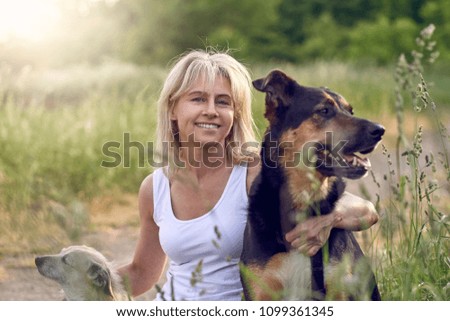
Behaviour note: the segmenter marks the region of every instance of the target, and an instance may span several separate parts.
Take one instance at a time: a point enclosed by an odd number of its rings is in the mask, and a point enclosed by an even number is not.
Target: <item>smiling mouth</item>
[[[195,125],[198,127],[206,129],[218,129],[220,126],[216,124],[204,123],[196,123]]]
[[[327,176],[337,176],[346,177],[352,179],[357,179],[366,175],[371,166],[370,160],[363,155],[372,152],[374,148],[371,148],[367,150],[355,152],[349,152],[345,154],[337,154],[331,152],[326,148],[317,152],[317,169],[323,174]]]
[[[328,157],[332,157],[336,161],[342,166],[353,167],[362,167],[368,170],[371,166],[370,160],[366,157],[365,157],[359,152],[351,153],[347,155],[333,155],[327,150],[325,150],[321,153],[322,159],[326,159]]]

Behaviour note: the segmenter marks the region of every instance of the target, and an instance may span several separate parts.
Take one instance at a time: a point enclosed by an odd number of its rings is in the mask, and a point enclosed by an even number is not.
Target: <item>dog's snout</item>
[[[378,124],[372,124],[374,125],[370,128],[370,132],[369,132],[372,137],[380,139],[383,135],[385,133],[385,129],[382,125]]]
[[[44,257],[41,257],[39,256],[35,258],[35,265],[38,267],[42,265],[44,260]]]
[[[36,264],[36,267],[40,268],[41,267],[45,265],[45,263],[46,257],[44,256],[36,256],[34,260],[34,264]]]

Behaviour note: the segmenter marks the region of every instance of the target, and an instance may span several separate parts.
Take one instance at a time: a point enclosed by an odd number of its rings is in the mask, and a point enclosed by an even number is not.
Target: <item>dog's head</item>
[[[267,77],[253,81],[254,87],[258,90],[266,93],[266,107],[265,116],[269,122],[270,139],[277,141],[278,159],[279,165],[286,167],[291,166],[296,167],[301,161],[309,166],[313,165],[322,176],[336,176],[356,179],[366,175],[370,166],[370,162],[364,155],[373,151],[384,133],[384,127],[376,123],[353,116],[353,108],[342,96],[326,88],[318,88],[302,86],[279,70],[273,70]]]
[[[111,272],[107,265],[107,261],[104,256],[94,249],[86,246],[72,246],[62,250],[59,254],[36,257],[35,262],[40,274],[59,283],[64,290],[67,300],[113,300],[114,296],[112,288]]]

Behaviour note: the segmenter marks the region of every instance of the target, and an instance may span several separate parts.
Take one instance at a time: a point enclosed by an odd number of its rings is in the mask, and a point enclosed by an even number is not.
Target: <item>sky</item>
[[[61,18],[61,14],[59,9],[54,0],[0,0],[0,42],[7,42],[12,39],[17,39],[28,42],[37,42],[44,39],[55,30]]]

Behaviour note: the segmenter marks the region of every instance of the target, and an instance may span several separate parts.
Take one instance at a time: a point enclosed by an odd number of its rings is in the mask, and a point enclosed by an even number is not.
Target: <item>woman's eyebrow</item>
[[[207,93],[203,91],[195,90],[187,93],[188,96],[195,95],[207,95]]]
[[[207,92],[205,91],[195,90],[187,93],[188,96],[203,95],[209,96],[210,94]],[[218,93],[220,94],[216,94],[215,97],[226,98],[230,98],[231,100],[232,96],[230,94],[226,93]]]
[[[217,94],[216,97],[225,98],[230,98],[231,100],[232,96],[231,95],[224,93],[222,94]]]

